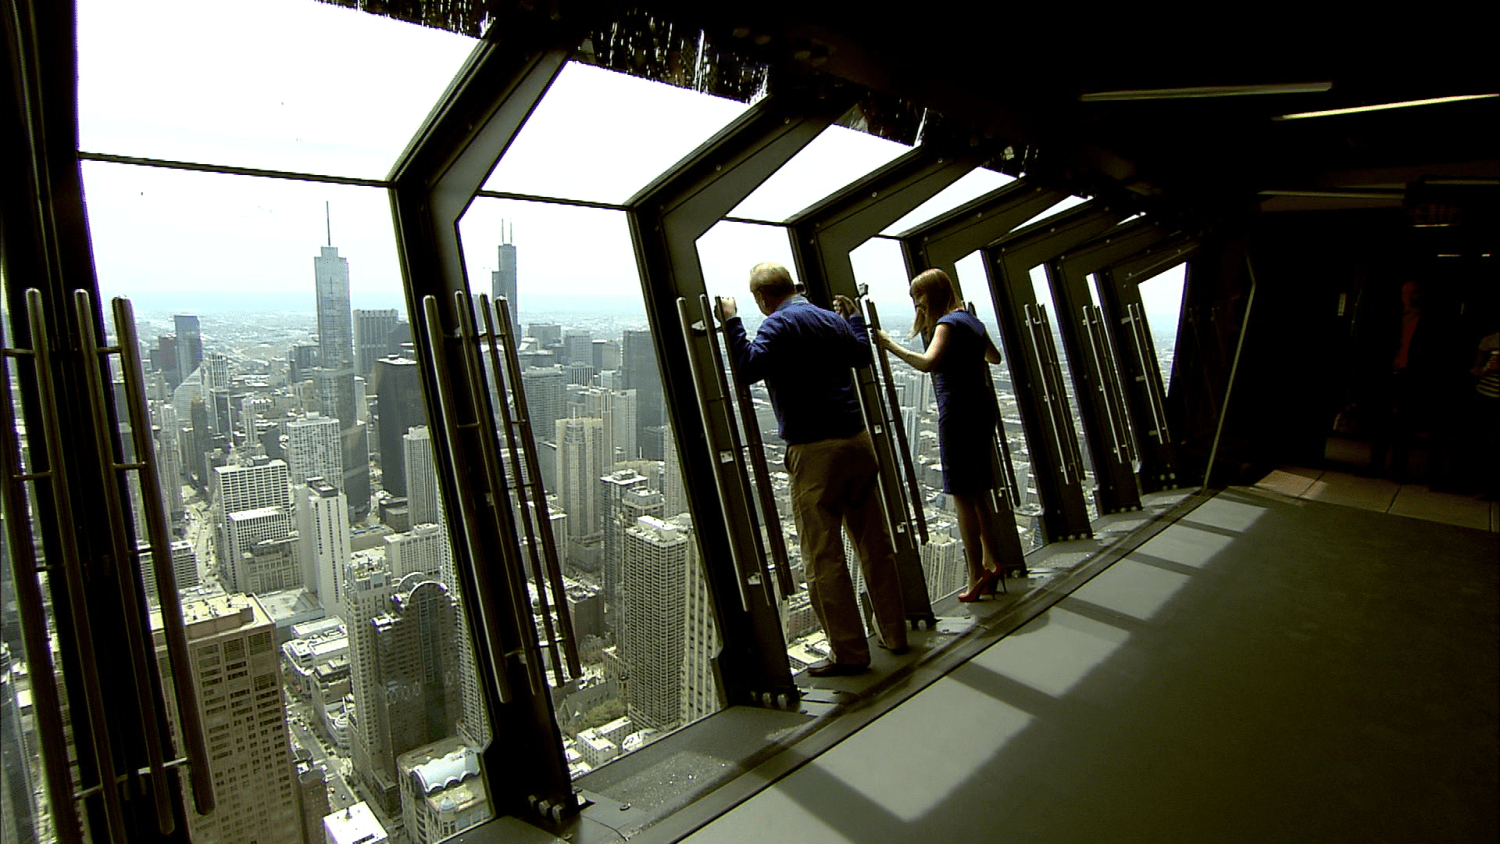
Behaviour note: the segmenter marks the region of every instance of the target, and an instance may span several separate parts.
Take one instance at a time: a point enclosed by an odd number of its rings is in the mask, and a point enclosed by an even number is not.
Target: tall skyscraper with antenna
[[[502,242],[498,249],[498,269],[492,272],[492,299],[497,300],[504,297],[509,304],[512,320],[512,328],[516,337],[521,336],[517,292],[517,272],[516,249],[513,240],[513,221],[507,234],[503,220],[502,223]]]
[[[354,379],[355,373],[353,330],[348,262],[331,243],[331,215],[326,204],[328,244],[314,260],[316,311],[322,372],[317,379],[323,415],[339,419],[344,452],[344,478],[328,480],[345,493],[352,521],[362,518],[368,512],[370,495],[368,433],[359,419]]]

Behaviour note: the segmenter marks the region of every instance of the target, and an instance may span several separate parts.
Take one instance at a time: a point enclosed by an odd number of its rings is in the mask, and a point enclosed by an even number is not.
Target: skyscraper
[[[226,587],[236,590],[236,568],[240,552],[249,546],[237,547],[234,543],[240,531],[235,531],[241,524],[231,524],[230,515],[270,509],[290,516],[291,508],[287,466],[284,461],[259,458],[244,464],[233,464],[215,467],[210,477],[210,488],[216,522],[220,529],[220,542],[218,546],[218,560],[227,580]],[[274,537],[264,534],[256,527],[255,532],[256,541]]]
[[[297,778],[291,753],[274,624],[258,600],[251,595],[227,594],[184,603],[183,610],[189,657],[198,698],[185,704],[196,706],[203,719],[217,806],[208,816],[187,812],[192,840],[231,844],[300,841],[302,827],[297,798]],[[152,615],[156,650],[164,674],[169,670],[159,615]],[[168,721],[175,731],[177,698],[167,694]]]
[[[352,311],[353,317],[353,340],[355,348],[355,358],[356,376],[370,377],[376,361],[390,354],[390,338],[399,320],[398,312],[394,309],[380,309],[376,310],[356,309]]]
[[[315,280],[315,300],[321,364],[326,369],[344,369],[352,367],[353,339],[348,261],[338,255],[338,249],[330,245],[320,248],[320,255],[314,258]]]
[[[351,571],[349,623],[351,659],[351,685],[356,701],[356,767],[387,812],[394,813],[399,805],[396,759],[404,753],[455,733],[462,710],[458,668],[458,624],[455,605],[446,587],[424,574],[413,573],[395,583],[383,568]]]
[[[568,537],[571,542],[579,542],[599,532],[601,514],[598,509],[599,487],[598,479],[602,477],[606,466],[603,453],[603,421],[597,418],[577,417],[556,420],[556,440],[558,447],[557,491],[562,507],[568,514]]]
[[[660,428],[666,424],[662,384],[652,335],[649,330],[625,330],[622,336],[620,366],[624,372],[625,388],[635,390],[637,394],[637,445],[643,457],[658,460],[663,458]]]
[[[521,334],[519,318],[519,309],[517,296],[518,287],[516,248],[513,242],[513,222],[508,233],[502,228],[503,243],[498,247],[498,269],[492,272],[492,300],[497,302],[502,297],[507,300],[512,318],[512,331],[518,338]]]
[[[345,616],[346,608],[343,579],[345,570],[351,558],[349,524],[346,501],[343,493],[322,479],[314,478],[297,487],[297,516],[298,532],[301,539],[305,587],[317,593],[326,611],[331,615]]]
[[[180,383],[190,375],[199,365],[203,357],[203,353],[199,318],[194,315],[173,315],[176,343],[176,353],[175,357],[177,376],[175,383]]]
[[[627,711],[637,728],[671,729],[677,725],[680,714],[682,690],[680,684],[685,642],[686,570],[691,542],[687,532],[678,526],[646,515],[624,532],[622,586],[625,621],[619,652],[628,667],[630,681],[626,693]]]
[[[407,490],[409,521],[411,525],[444,522],[434,453],[428,427],[421,425],[410,428],[402,438]]]
[[[287,441],[286,451],[290,483],[301,484],[311,478],[321,478],[336,484],[340,483],[344,475],[343,464],[343,451],[339,420],[311,413],[306,417],[286,423]]]
[[[425,424],[426,417],[418,365],[411,359],[386,357],[375,362],[372,388],[377,396],[377,409],[379,421],[379,440],[377,450],[380,456],[383,474],[382,487],[393,495],[408,496],[407,474],[403,454],[403,441],[411,427]]]

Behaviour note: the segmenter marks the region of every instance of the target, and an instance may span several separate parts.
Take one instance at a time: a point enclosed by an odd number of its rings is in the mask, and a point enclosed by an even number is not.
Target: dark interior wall
[[[1403,209],[1383,210],[1262,214],[1253,226],[1249,247],[1256,283],[1255,298],[1220,446],[1220,463],[1237,467],[1235,481],[1251,479],[1280,464],[1322,466],[1325,443],[1342,411],[1354,439],[1368,438],[1368,427],[1385,393],[1400,331],[1403,283],[1416,280],[1424,286],[1424,314],[1443,326],[1434,355],[1438,371],[1434,401],[1439,421],[1448,416],[1447,402],[1458,402],[1470,386],[1466,372],[1478,341],[1497,322],[1495,262],[1473,243],[1458,243],[1451,235],[1413,227]],[[1215,326],[1232,348],[1238,326],[1221,315]]]

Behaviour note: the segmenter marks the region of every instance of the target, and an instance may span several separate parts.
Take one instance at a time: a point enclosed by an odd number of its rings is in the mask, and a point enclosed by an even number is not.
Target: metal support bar
[[[1164,401],[1160,393],[1156,380],[1143,375],[1142,380],[1148,400],[1147,404],[1152,417],[1153,429],[1150,433],[1157,442],[1164,445],[1171,441],[1166,418]],[[1127,314],[1125,321],[1129,327],[1138,362],[1142,372],[1149,372],[1154,363],[1148,356],[1147,325],[1144,315],[1139,307],[1133,303],[1127,306]]]
[[[758,423],[755,416],[748,387],[740,380],[733,354],[725,354],[720,344],[705,294],[700,299],[704,325],[709,327],[708,336],[714,358],[720,360],[727,359],[731,382],[744,433],[744,440],[764,521],[764,526],[779,589],[783,596],[789,596],[795,591],[784,534],[782,530]],[[733,431],[738,451],[739,447],[739,434]],[[722,377],[722,364],[718,372]],[[719,296],[714,305],[719,306]]]
[[[98,663],[92,630],[82,609],[87,606],[87,595],[82,576],[82,562],[76,535],[72,528],[75,522],[64,464],[57,399],[49,348],[50,342],[40,291],[32,289],[25,292],[30,331],[36,357],[37,382],[41,405],[40,412],[45,418],[44,439],[47,462],[55,474],[52,480],[57,518],[62,527],[59,533],[63,558],[60,562],[69,603],[78,610],[71,617],[80,663],[87,667]],[[116,773],[101,686],[97,673],[86,671],[74,681],[82,687],[93,752],[101,783],[115,783]],[[107,828],[101,831],[112,844],[126,844],[127,838],[118,788],[110,787],[101,791]]]
[[[0,469],[4,482],[0,486],[7,528],[13,589],[31,686],[33,707],[49,804],[54,817],[53,827],[61,844],[82,844],[83,838],[68,761],[69,753],[62,718],[62,705],[46,625],[45,605],[38,582],[38,572],[59,567],[37,565],[34,541],[26,527],[29,521],[24,482],[52,478],[55,472],[22,473],[19,429],[11,386],[11,372],[0,369],[0,437]],[[5,349],[6,357],[22,357],[21,350]],[[0,343],[3,339],[4,325],[0,323]],[[24,356],[37,360],[28,349]]]
[[[539,462],[530,421],[529,407],[522,384],[516,340],[508,303],[503,297],[494,301],[494,313],[485,295],[479,297],[485,321],[492,370],[497,381],[500,417],[506,426],[513,470],[517,475],[515,486],[521,509],[535,577],[550,641],[557,640],[552,628],[546,593],[550,589],[557,611],[566,668],[559,677],[579,677],[582,672],[576,641],[544,489],[541,484]],[[507,404],[505,389],[508,385],[511,402]],[[499,382],[503,371],[506,382]]]
[[[930,541],[918,480],[914,468],[909,441],[901,415],[888,353],[885,348],[879,347],[878,356],[888,404],[891,427],[895,432],[899,452],[898,456],[909,493],[911,506],[921,541],[924,545]],[[882,330],[877,307],[873,300],[865,299],[870,331],[874,332]]]
[[[182,747],[189,764],[195,808],[199,814],[209,814],[216,805],[207,747],[188,648],[183,611],[171,559],[171,548],[150,432],[151,428],[132,307],[128,299],[116,298],[112,302],[135,454],[141,460],[133,466],[139,470],[139,487],[153,561],[162,561],[153,565],[161,612],[164,638],[171,667],[173,691],[176,699]]]
[[[104,495],[105,513],[109,523],[113,554],[106,563],[116,584],[126,629],[125,636],[141,709],[141,728],[150,771],[151,789],[156,805],[158,828],[163,835],[170,834],[175,828],[169,781],[157,726],[159,722],[156,661],[145,645],[151,638],[142,610],[146,603],[139,564],[128,543],[130,532],[120,496]],[[83,347],[88,396],[101,474],[108,481],[123,481],[113,463],[114,439],[107,408],[108,398],[101,369],[107,369],[107,354],[100,345],[92,329],[93,313],[91,298],[86,291],[79,290],[73,295]],[[156,568],[171,567],[169,557]]]
[[[720,500],[729,500],[730,484],[740,480],[742,474],[735,469],[736,453],[730,450],[715,451],[712,457],[715,468],[714,477]],[[721,390],[718,395],[710,396],[705,391],[705,376],[694,357],[689,356],[695,395],[701,416],[706,419],[713,414],[715,404],[721,407],[728,401]],[[748,572],[737,543],[730,542],[729,546],[730,554],[736,576],[735,580],[742,610],[749,611],[750,601],[746,591],[746,584],[751,577],[759,577],[756,573]],[[693,326],[686,299],[680,296],[676,301],[684,342],[691,346],[693,339]],[[718,388],[720,383],[716,377],[712,383]],[[752,530],[752,535],[759,532]]]
[[[423,301],[425,325],[431,342],[429,352],[433,371],[432,381],[437,387],[437,402],[440,413],[436,426],[451,454],[461,454],[457,434],[458,427],[452,387],[445,374],[449,371],[445,346],[447,338],[443,331],[436,296],[426,296]],[[473,596],[465,596],[467,602],[476,612],[484,635],[491,646],[480,651],[488,656],[490,672],[495,679],[499,702],[506,705],[516,699],[499,647],[504,641],[498,618],[499,609],[494,602],[494,592],[489,581],[488,566],[475,565],[473,569],[478,588]],[[482,550],[475,541],[479,527],[479,515],[475,512],[476,504],[470,495],[460,495],[456,501],[463,521],[462,530],[471,560],[483,559]]]
[[[482,411],[489,404],[483,399],[489,395],[484,376],[479,334],[473,311],[474,298],[462,292],[454,292],[455,310],[458,316],[458,339],[464,374],[470,394],[476,397],[476,407],[481,411],[471,428],[477,438],[488,494],[486,501],[492,518],[498,526],[502,512],[508,513],[508,487],[492,415]],[[504,559],[503,582],[515,618],[530,623],[534,618],[525,572],[518,562],[513,568],[509,559]],[[537,644],[539,665],[549,657],[556,678],[561,679],[563,667],[555,642],[556,638],[545,593],[546,581],[538,581],[537,587],[547,642]],[[535,694],[542,694],[537,672],[528,672]],[[524,649],[518,647],[506,655],[525,655]],[[481,299],[481,305],[487,311],[487,302]]]
[[[1065,483],[1075,484],[1081,481],[1076,464],[1072,462],[1070,451],[1067,446],[1069,439],[1059,420],[1059,411],[1057,406],[1062,394],[1057,381],[1055,360],[1052,355],[1052,344],[1046,335],[1048,330],[1043,305],[1034,306],[1028,303],[1024,306],[1025,318],[1036,358],[1041,368],[1041,398],[1053,436],[1052,440],[1057,452],[1059,470]]]

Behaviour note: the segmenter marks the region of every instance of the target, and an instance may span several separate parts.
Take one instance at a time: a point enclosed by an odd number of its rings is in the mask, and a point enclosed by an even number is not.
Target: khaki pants
[[[895,551],[881,510],[876,457],[867,431],[852,437],[788,446],[785,463],[791,479],[793,512],[801,542],[802,558],[811,604],[829,639],[835,663],[868,664],[870,655],[842,545],[840,527],[846,528],[861,565],[881,639],[887,647],[898,648],[906,646],[906,620],[895,561]]]

